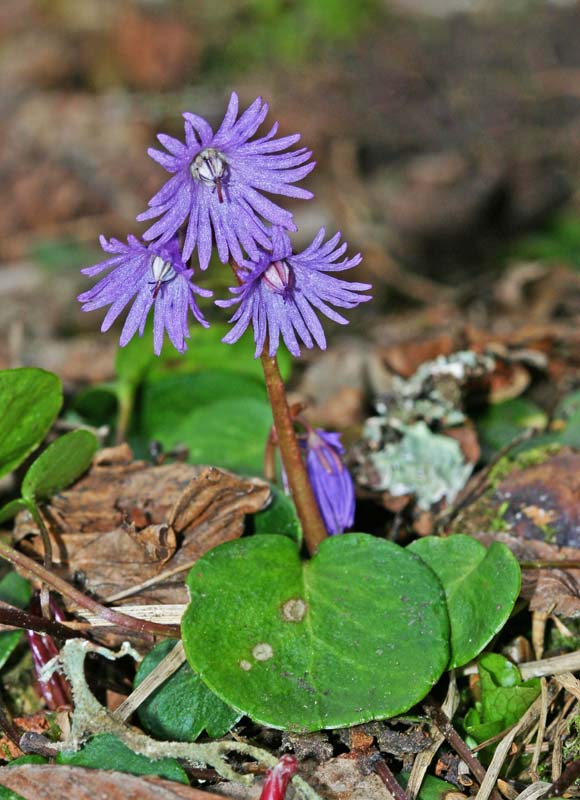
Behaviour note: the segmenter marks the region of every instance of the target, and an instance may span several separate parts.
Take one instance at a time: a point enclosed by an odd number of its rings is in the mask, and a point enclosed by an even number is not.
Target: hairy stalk
[[[276,460],[275,456],[277,444],[277,438],[275,428],[273,427],[268,437],[264,453],[264,477],[271,483],[275,483],[276,479]]]
[[[134,618],[104,606],[99,602],[77,590],[66,581],[49,571],[33,560],[0,541],[0,556],[31,576],[42,581],[53,588],[56,592],[68,598],[77,605],[90,611],[118,627],[143,633],[147,633],[169,637],[179,636],[179,628],[175,626],[162,624]]]
[[[322,541],[327,538],[327,532],[315,499],[306,470],[296,435],[292,418],[288,404],[284,384],[278,366],[276,357],[269,357],[265,350],[261,357],[268,394],[272,410],[282,460],[292,495],[303,530],[306,546],[310,555],[314,555]]]

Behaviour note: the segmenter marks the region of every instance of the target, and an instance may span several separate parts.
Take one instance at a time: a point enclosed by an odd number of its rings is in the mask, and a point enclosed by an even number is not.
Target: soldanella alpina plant
[[[187,578],[191,601],[182,620],[182,637],[189,663],[219,699],[256,720],[275,727],[308,730],[349,725],[402,713],[424,697],[445,670],[473,659],[506,621],[519,591],[519,566],[505,546],[496,543],[488,550],[470,537],[426,538],[405,549],[386,539],[364,533],[346,533],[355,521],[355,494],[338,433],[312,428],[291,413],[276,357],[282,342],[294,357],[304,348],[326,348],[325,320],[344,325],[349,322],[343,313],[371,299],[369,284],[337,275],[358,267],[362,255],[347,255],[348,244],[322,228],[306,248],[295,250],[289,234],[297,230],[291,213],[278,203],[286,197],[308,200],[313,194],[298,184],[315,168],[309,149],[296,148],[300,135],[277,137],[277,123],[264,136],[258,133],[269,107],[259,98],[239,115],[238,96],[232,93],[222,124],[215,131],[203,117],[186,112],[184,141],[160,133],[158,138],[166,152],[150,148],[149,153],[170,175],[138,220],[155,220],[140,240],[130,235],[126,242],[100,239],[107,259],[82,271],[89,276],[105,276],[78,297],[85,311],[108,307],[101,329],[106,330],[128,308],[119,339],[122,347],[144,330],[148,316],[153,313],[153,350],[159,355],[165,333],[179,354],[186,350],[191,324],[208,325],[196,300],[212,294],[198,285],[198,273],[208,268],[213,248],[233,273],[231,297],[214,300],[218,307],[233,311],[223,346],[234,343],[251,327],[255,343],[255,357],[261,359],[286,483],[302,527],[307,558],[303,558],[299,542],[284,535],[254,535],[223,544],[199,559]]]

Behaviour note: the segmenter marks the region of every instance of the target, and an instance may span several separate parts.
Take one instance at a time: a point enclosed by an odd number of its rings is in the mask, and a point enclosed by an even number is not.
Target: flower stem
[[[261,358],[282,460],[292,495],[303,530],[306,546],[310,555],[314,555],[322,541],[327,538],[327,532],[315,499],[308,477],[296,435],[292,418],[288,404],[284,384],[278,366],[276,357],[269,357],[265,350]]]

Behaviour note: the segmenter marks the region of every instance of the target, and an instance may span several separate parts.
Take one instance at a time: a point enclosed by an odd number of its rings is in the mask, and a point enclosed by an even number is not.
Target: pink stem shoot
[[[289,782],[296,772],[297,768],[297,760],[294,756],[288,755],[284,755],[273,768],[268,770],[260,798],[260,800],[284,800]]]

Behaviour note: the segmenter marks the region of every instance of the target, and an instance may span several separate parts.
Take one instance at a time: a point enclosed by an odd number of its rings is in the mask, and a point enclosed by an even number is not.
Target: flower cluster
[[[343,257],[347,246],[337,233],[326,242],[323,228],[305,250],[294,254],[287,231],[296,231],[292,214],[265,195],[310,199],[313,194],[295,184],[309,174],[315,165],[307,148],[293,148],[300,135],[277,137],[277,123],[262,137],[256,135],[269,110],[260,97],[239,115],[237,94],[232,94],[222,123],[215,132],[204,118],[185,112],[184,141],[161,133],[157,138],[166,151],[150,148],[149,153],[171,176],[150,201],[138,220],[154,220],[141,241],[130,235],[126,244],[116,239],[100,240],[107,259],[82,271],[90,276],[106,273],[93,288],[79,295],[83,312],[108,307],[101,329],[106,332],[129,305],[119,340],[124,347],[137,332],[142,336],[149,313],[154,308],[153,336],[155,353],[160,354],[165,332],[176,349],[183,353],[189,333],[189,312],[203,327],[208,325],[197,304],[195,296],[208,297],[212,294],[193,283],[194,267],[188,263],[195,253],[200,270],[208,268],[214,244],[220,261],[232,264],[238,285],[231,289],[232,299],[215,301],[221,307],[236,306],[224,343],[233,343],[252,325],[256,344],[256,358],[265,350],[274,356],[282,339],[292,354],[299,355],[301,346],[326,348],[326,339],[317,313],[343,325],[348,322],[335,308],[349,309],[370,299],[369,284],[350,282],[329,275],[358,265],[361,256]]]

